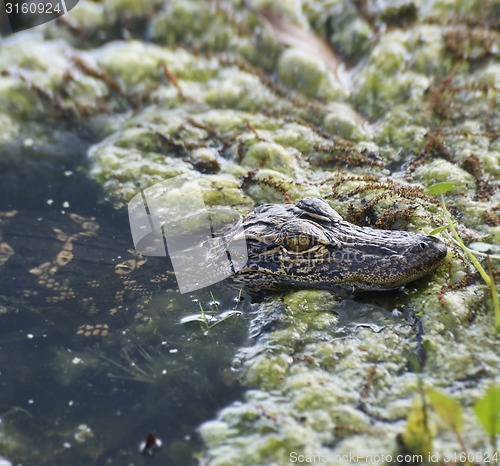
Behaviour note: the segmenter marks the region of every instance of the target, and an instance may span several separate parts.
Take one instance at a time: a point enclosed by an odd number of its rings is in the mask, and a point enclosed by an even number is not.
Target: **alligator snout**
[[[277,285],[325,288],[332,287],[345,287],[351,290],[387,290],[397,288],[420,278],[436,269],[447,252],[445,243],[434,237],[410,232],[381,230],[357,226],[346,221],[322,199],[308,197],[296,204],[268,204],[258,208],[246,216],[243,223],[248,247],[248,262],[238,273],[236,280],[254,288],[271,288]]]
[[[445,243],[437,238],[433,236],[426,236],[422,235],[419,239],[419,242],[410,248],[409,252],[412,253],[421,255],[424,254],[428,255],[435,260],[439,261],[445,257],[447,253],[447,248]]]

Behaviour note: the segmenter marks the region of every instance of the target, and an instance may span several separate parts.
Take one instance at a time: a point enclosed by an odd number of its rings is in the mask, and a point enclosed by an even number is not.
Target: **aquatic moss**
[[[324,63],[314,56],[309,55],[302,51],[293,48],[285,51],[281,56],[278,65],[278,76],[283,83],[303,93],[309,97],[317,98],[327,100],[340,99],[345,98],[347,93],[333,75],[332,71],[327,69]]]
[[[399,160],[407,158],[409,153],[418,154],[423,150],[426,136],[430,128],[421,120],[430,118],[429,112],[423,112],[422,116],[409,112],[405,105],[396,105],[380,119],[376,129],[377,137],[376,139],[379,145],[386,145],[396,150],[396,154],[391,157]]]
[[[251,145],[250,147],[243,157],[242,162],[252,168],[265,167],[271,167],[275,170],[289,175],[293,174],[293,166],[296,164],[294,158],[281,146],[277,144],[262,141]]]
[[[472,176],[464,170],[456,166],[457,165],[441,159],[431,161],[427,164],[417,168],[414,173],[415,179],[422,181],[427,186],[440,182],[447,181],[453,182],[457,187],[457,191],[469,191],[469,194],[474,186],[474,182]]]
[[[136,2],[133,0],[109,0],[104,6],[104,10],[109,16],[110,23],[113,24],[116,20],[127,16],[132,17],[139,17],[148,16],[152,10],[162,4],[161,0],[145,0],[140,2]]]
[[[215,420],[208,422],[203,425],[200,432],[209,448],[213,448],[218,446],[225,442],[227,437],[235,433],[235,431],[230,429],[229,425],[226,422]]]
[[[158,13],[152,21],[151,28],[151,37],[156,40],[166,44],[173,44],[182,43],[190,46],[207,48],[212,50],[223,49],[228,45],[235,33],[233,29],[216,10],[207,3],[195,1],[180,1],[176,0],[168,3],[163,10]]]
[[[332,134],[337,135],[347,140],[362,141],[369,141],[373,138],[367,125],[363,120],[352,108],[347,105],[338,103],[336,104],[330,104],[328,110],[331,110],[325,116],[323,122],[325,130]]]
[[[13,141],[19,136],[20,130],[19,126],[6,114],[0,114],[0,127],[3,129],[0,133],[0,144],[5,144]]]
[[[163,69],[164,65],[180,80],[193,80],[199,82],[205,82],[216,75],[217,71],[213,60],[208,59],[201,59],[182,49],[173,50],[137,41],[129,41],[125,42],[114,42],[98,50],[96,55],[100,65],[114,76],[118,77],[128,89],[139,86],[145,90],[153,84],[164,79]]]

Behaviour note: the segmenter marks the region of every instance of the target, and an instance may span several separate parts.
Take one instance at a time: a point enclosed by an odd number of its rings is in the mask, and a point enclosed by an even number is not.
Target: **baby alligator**
[[[254,293],[285,287],[327,288],[354,290],[385,290],[395,288],[424,276],[436,268],[446,254],[446,245],[433,237],[405,232],[377,230],[348,223],[323,200],[309,196],[296,204],[269,204],[258,207],[243,218],[244,243],[239,242],[247,251],[248,259],[243,267],[232,276],[233,281]],[[97,220],[73,214],[44,214],[43,221],[31,213],[0,212],[0,305],[14,303],[16,307],[32,304],[36,308],[45,302],[50,308],[76,301],[93,313],[107,309],[112,315],[123,309],[135,308],[139,314],[153,294],[178,288],[164,258],[146,257],[131,249],[130,229],[127,223],[111,221],[104,214]],[[190,266],[203,270],[208,274],[215,273],[215,262],[227,252],[206,249],[206,264],[194,263]],[[241,230],[235,227],[225,237],[230,240],[235,239]]]
[[[248,252],[248,262],[234,277],[235,282],[244,284],[247,288],[259,290],[287,286],[323,288],[338,287],[350,290],[384,290],[393,289],[420,278],[434,270],[447,253],[446,244],[431,236],[399,231],[388,231],[356,226],[346,221],[324,200],[313,197],[308,197],[295,204],[269,204],[259,207],[247,215],[243,221]]]

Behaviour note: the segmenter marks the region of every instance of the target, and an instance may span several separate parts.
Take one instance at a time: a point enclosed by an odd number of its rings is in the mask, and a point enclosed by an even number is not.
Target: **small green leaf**
[[[460,432],[463,426],[462,407],[458,402],[449,396],[432,388],[426,389],[426,394],[432,407],[444,422],[455,432]]]
[[[499,432],[500,428],[500,386],[491,385],[484,396],[475,403],[474,410],[483,427],[491,438],[494,439]]]
[[[452,191],[454,190],[456,186],[454,182],[440,182],[442,183],[437,183],[430,186],[426,191],[429,194],[437,195],[444,194],[447,192]]]
[[[444,225],[442,226],[437,228],[431,231],[431,232],[428,234],[432,236],[446,230],[451,227],[448,225]]]
[[[407,417],[407,421],[405,429],[402,435],[402,440],[406,448],[413,453],[427,455],[431,453],[433,449],[432,448],[433,438],[435,434],[435,428],[433,425],[429,425],[429,420],[424,403],[422,401],[421,397],[417,397],[414,401]]]

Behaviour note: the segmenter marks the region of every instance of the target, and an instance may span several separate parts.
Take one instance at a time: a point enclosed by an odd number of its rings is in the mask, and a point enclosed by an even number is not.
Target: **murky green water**
[[[30,187],[33,193],[43,192],[43,196],[33,196],[31,210],[29,196],[21,200],[16,196],[2,198],[2,211],[20,208],[12,228],[3,227],[3,239],[14,245],[19,257],[13,266],[2,271],[0,310],[0,416],[9,458],[17,463],[46,465],[65,464],[146,464],[192,464],[201,443],[195,430],[199,423],[214,416],[217,410],[242,394],[231,361],[235,348],[246,341],[250,314],[246,312],[228,319],[206,333],[199,323],[181,324],[182,316],[200,312],[199,302],[208,315],[236,308],[248,311],[249,299],[238,301],[236,290],[225,291],[223,287],[213,287],[212,291],[219,304],[216,310],[211,296],[206,290],[183,296],[172,290],[173,282],[151,289],[151,298],[141,318],[137,318],[132,294],[119,315],[110,315],[106,308],[112,300],[107,292],[95,293],[97,311],[92,312],[78,299],[47,303],[47,297],[57,293],[23,297],[19,292],[27,287],[26,269],[51,257],[49,251],[54,239],[50,229],[56,226],[64,231],[69,211],[93,216],[105,231],[113,231],[113,236],[104,242],[118,254],[133,246],[126,218],[97,202],[97,195],[89,193],[90,186],[75,176],[56,190],[50,188],[50,180],[45,179],[43,185]],[[67,277],[69,286],[77,289],[80,297],[92,294],[92,289],[84,288],[90,275],[105,282],[111,278],[102,272],[98,254],[101,244],[90,245],[95,248],[95,255],[79,258],[81,274]],[[163,441],[163,446],[153,458],[146,458],[139,452],[139,445],[151,431]],[[110,336],[87,336],[77,333],[80,325],[109,325]],[[155,266],[168,268],[168,261],[159,258]],[[61,214],[62,198],[72,207]],[[72,194],[79,191],[84,202]]]

